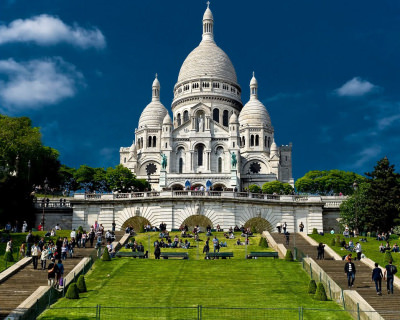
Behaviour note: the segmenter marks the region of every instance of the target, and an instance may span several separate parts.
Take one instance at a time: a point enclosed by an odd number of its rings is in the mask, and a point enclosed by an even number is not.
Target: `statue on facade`
[[[232,168],[236,168],[237,162],[237,157],[234,151],[233,153],[232,151],[231,156],[231,162]]]
[[[202,132],[204,131],[204,120],[202,116],[200,114],[198,125],[199,130],[197,131]]]
[[[161,156],[162,159],[161,162],[162,169],[166,169],[167,167],[167,156],[165,154],[161,153],[160,152]]]

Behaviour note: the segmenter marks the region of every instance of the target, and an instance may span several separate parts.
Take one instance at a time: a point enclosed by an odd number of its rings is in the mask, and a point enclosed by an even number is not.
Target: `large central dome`
[[[213,77],[236,83],[237,83],[237,78],[235,70],[232,63],[226,53],[216,45],[214,41],[210,40],[203,40],[198,47],[195,48],[188,56],[185,60],[180,70],[178,78],[178,83],[183,82],[191,79],[205,77]]]

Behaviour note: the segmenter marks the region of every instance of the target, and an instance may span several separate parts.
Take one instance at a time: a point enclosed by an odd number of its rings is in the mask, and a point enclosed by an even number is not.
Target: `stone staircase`
[[[26,266],[14,275],[2,283],[0,285],[0,319],[5,318],[10,312],[16,308],[40,286],[47,286],[47,270],[41,270],[40,261],[39,261],[37,270],[34,270],[32,263]],[[68,274],[81,260],[82,258],[87,257],[95,253],[94,248],[90,248],[88,243],[86,249],[74,247],[74,258],[68,258],[63,261],[64,269],[64,276]],[[125,234],[122,230],[115,233],[117,241]],[[49,259],[46,264],[49,265]]]
[[[387,294],[386,285],[386,281],[382,281],[382,296],[378,296],[375,289],[375,284],[371,279],[372,269],[360,261],[354,261],[356,268],[356,276],[354,286],[351,290],[357,291],[363,299],[373,307],[384,319],[391,320],[400,319],[400,292],[396,287],[393,295]],[[292,233],[290,237],[290,244],[286,248],[293,250],[295,236],[296,247],[314,260],[343,290],[348,290],[347,278],[344,272],[344,268],[345,262],[340,260],[335,260],[325,252],[325,260],[316,260],[317,254],[316,246],[310,244],[301,236]],[[277,243],[285,244],[285,237],[281,234],[275,233],[271,233],[272,236]]]

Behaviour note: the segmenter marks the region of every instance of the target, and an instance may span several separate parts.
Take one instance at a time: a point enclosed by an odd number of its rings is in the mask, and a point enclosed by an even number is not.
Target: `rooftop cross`
[[[206,4],[207,4],[207,8],[209,8],[210,2],[211,1],[207,1]]]

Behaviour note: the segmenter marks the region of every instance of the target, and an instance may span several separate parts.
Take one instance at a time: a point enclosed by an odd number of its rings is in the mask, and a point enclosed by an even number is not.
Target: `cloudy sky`
[[[376,161],[386,155],[400,169],[400,1],[255,1],[215,0],[210,5],[215,21],[214,31],[216,42],[229,56],[234,64],[243,93],[242,99],[245,104],[249,97],[249,82],[254,69],[259,85],[259,96],[269,111],[275,131],[275,139],[278,145],[293,143],[293,172],[296,179],[313,169],[341,169],[363,173],[371,170]],[[184,59],[200,42],[205,1],[122,1],[0,0],[0,112],[12,116],[30,116],[35,126],[41,127],[44,143],[59,150],[62,162],[70,166],[86,165],[107,167],[117,165],[119,146],[131,146],[141,111],[151,101],[151,85],[156,72],[160,77],[162,102],[170,110],[173,87]]]

